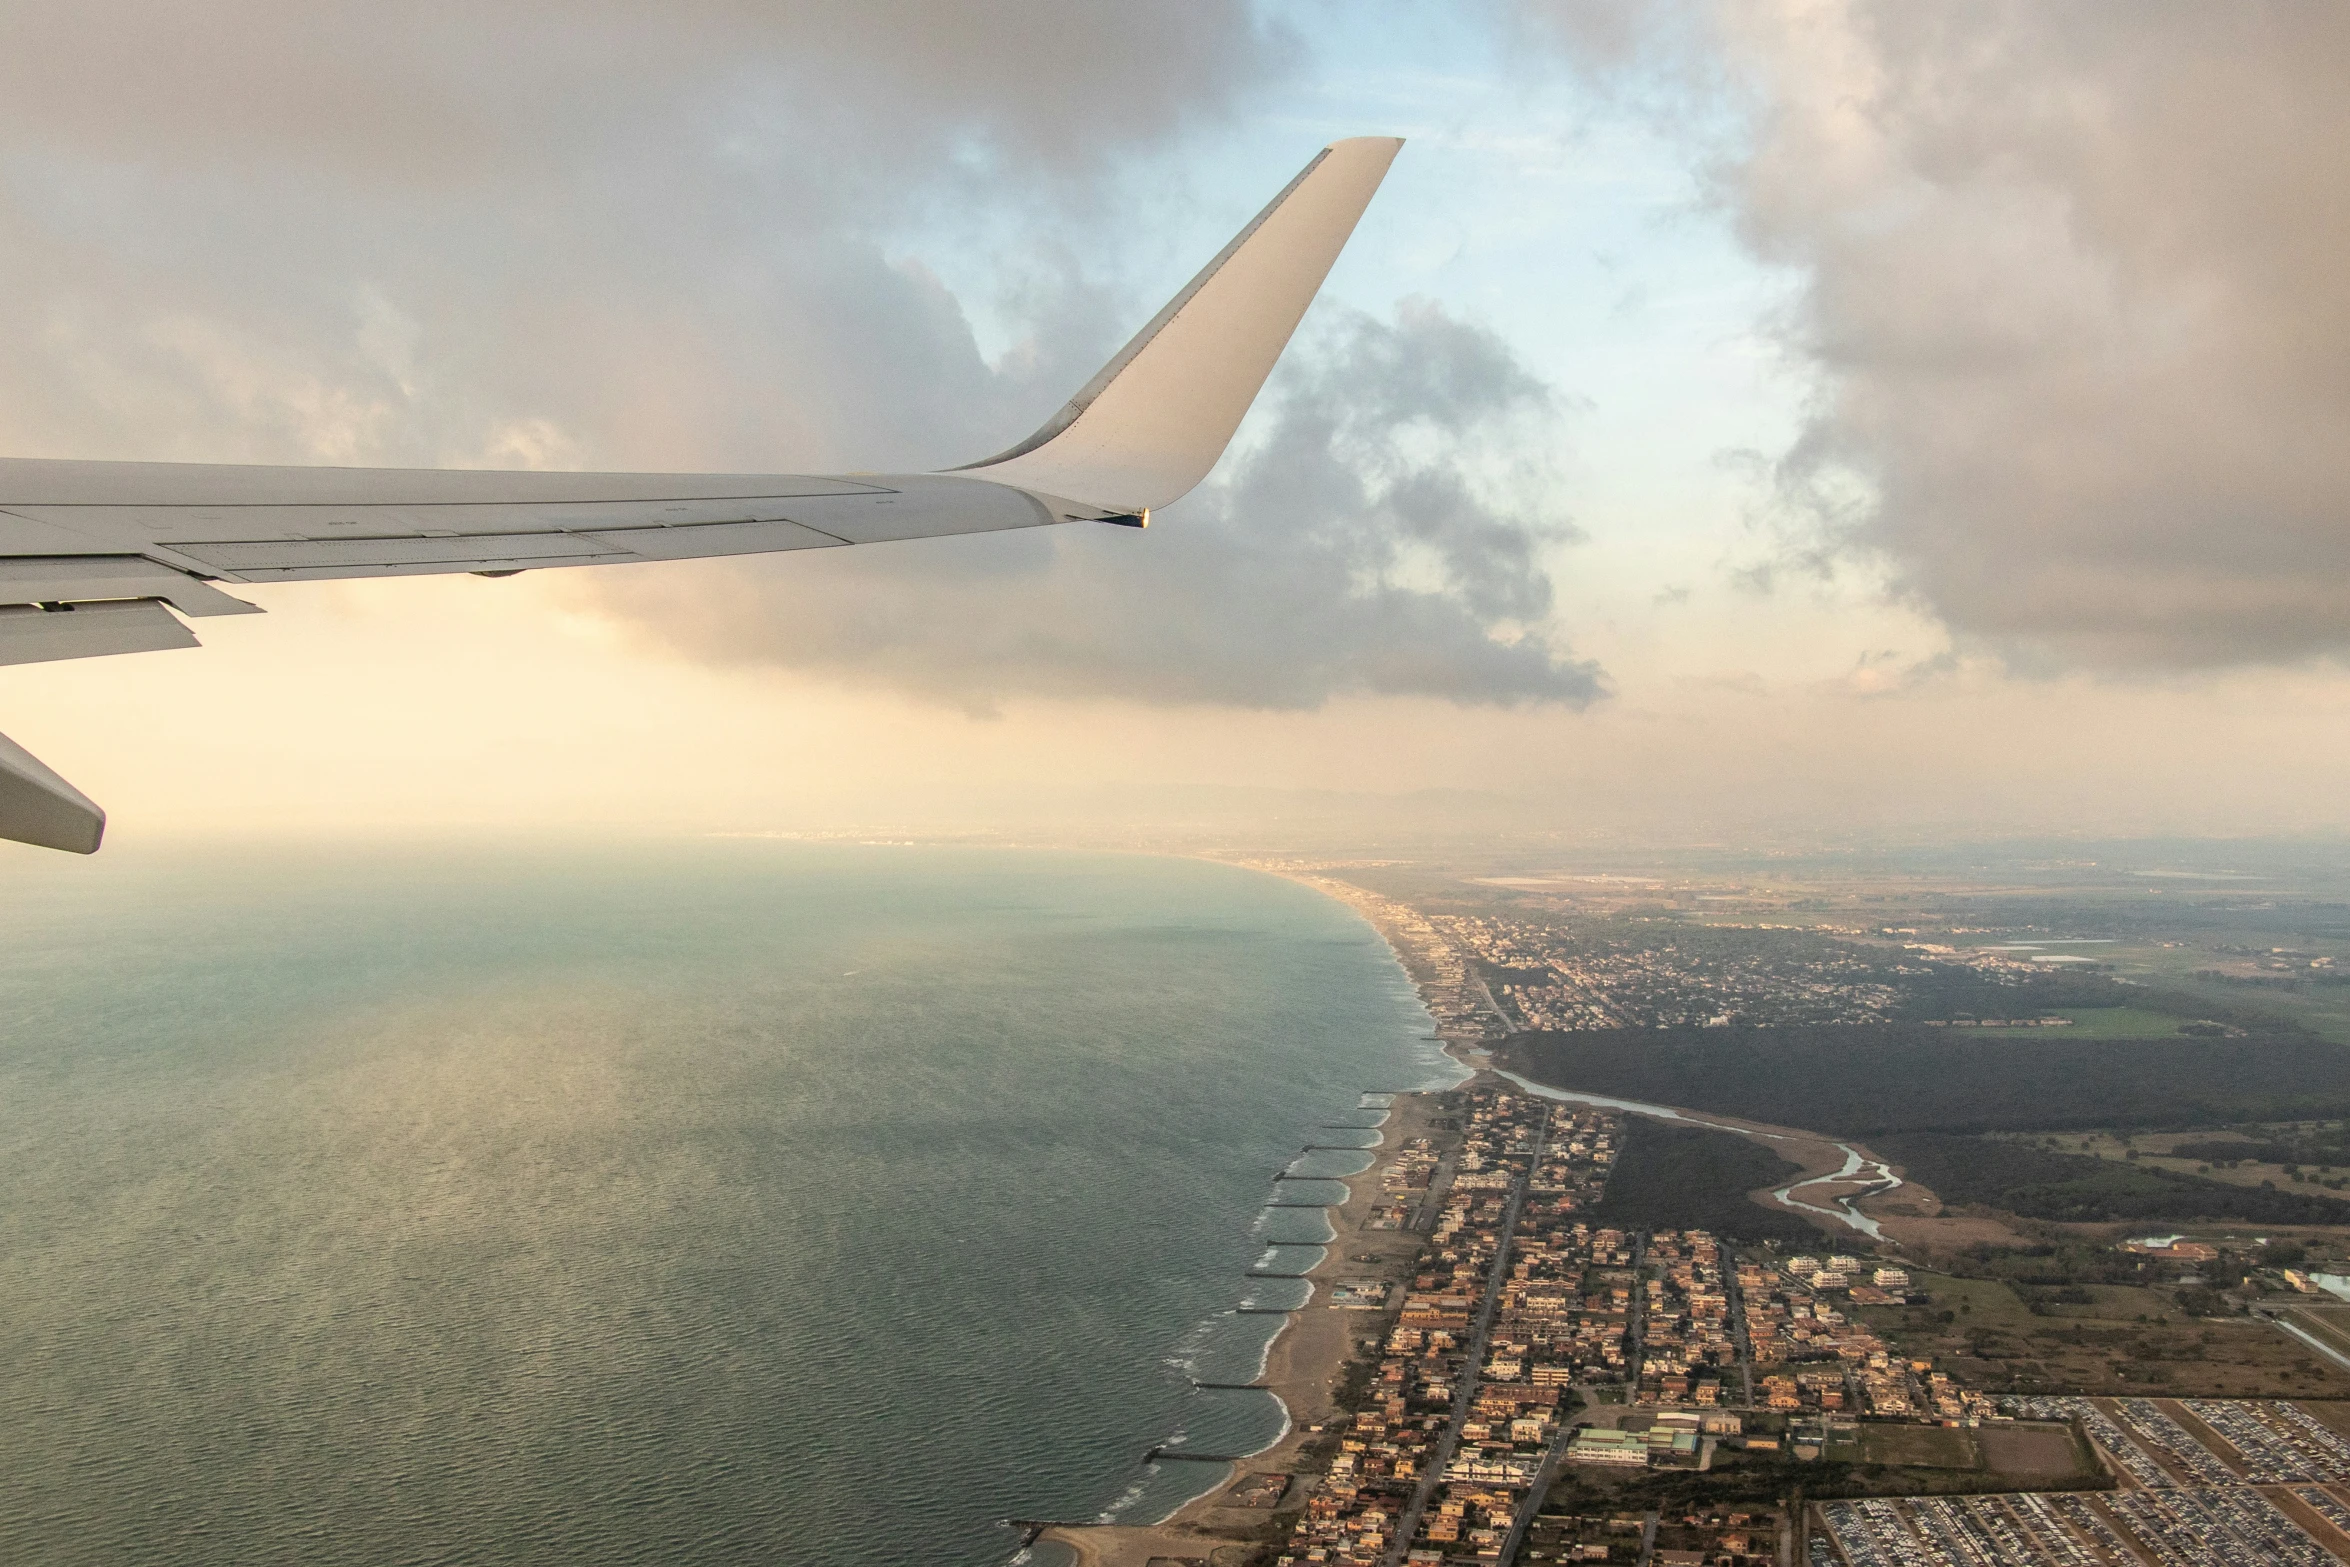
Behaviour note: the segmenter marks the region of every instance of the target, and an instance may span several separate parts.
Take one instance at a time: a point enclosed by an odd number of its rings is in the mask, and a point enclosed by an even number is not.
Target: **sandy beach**
[[[1407,1282],[1423,1238],[1414,1231],[1369,1230],[1365,1226],[1381,1192],[1379,1174],[1412,1139],[1424,1135],[1437,1107],[1433,1093],[1397,1095],[1381,1130],[1374,1163],[1347,1181],[1349,1200],[1327,1211],[1335,1236],[1308,1277],[1315,1292],[1303,1309],[1293,1313],[1268,1350],[1261,1382],[1288,1410],[1289,1430],[1277,1444],[1237,1465],[1219,1486],[1151,1526],[1055,1526],[1042,1535],[1073,1550],[1083,1567],[1144,1567],[1154,1557],[1204,1561],[1215,1567],[1240,1559],[1255,1542],[1271,1513],[1225,1505],[1233,1486],[1250,1474],[1301,1472],[1303,1451],[1337,1411],[1334,1397],[1354,1356],[1366,1346],[1375,1355],[1385,1313],[1336,1309],[1329,1303],[1333,1281],[1380,1278],[1392,1285]],[[1447,971],[1449,950],[1414,910],[1351,884],[1294,867],[1248,861],[1225,861],[1294,881],[1348,906],[1371,923],[1433,1011],[1440,993],[1460,987],[1459,975]],[[1468,1075],[1485,1066],[1483,1027],[1456,1023],[1436,1029],[1448,1052]]]
[[[1381,1193],[1379,1174],[1412,1139],[1424,1135],[1436,1108],[1433,1094],[1398,1095],[1379,1129],[1382,1139],[1372,1165],[1347,1181],[1350,1196],[1344,1204],[1327,1211],[1335,1236],[1309,1275],[1314,1296],[1292,1315],[1268,1350],[1262,1382],[1288,1409],[1290,1429],[1276,1445],[1236,1466],[1226,1481],[1155,1526],[1056,1526],[1043,1536],[1072,1548],[1086,1567],[1143,1567],[1154,1555],[1216,1563],[1219,1547],[1232,1559],[1254,1540],[1270,1513],[1224,1505],[1233,1483],[1252,1473],[1298,1473],[1303,1450],[1338,1410],[1334,1398],[1357,1351],[1367,1344],[1375,1354],[1384,1312],[1340,1309],[1329,1304],[1334,1281],[1380,1278],[1392,1284],[1407,1281],[1422,1238],[1416,1231],[1366,1228]]]

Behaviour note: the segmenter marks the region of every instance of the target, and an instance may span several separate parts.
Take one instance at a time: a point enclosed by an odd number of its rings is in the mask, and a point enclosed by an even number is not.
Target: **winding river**
[[[1818,1135],[1811,1139],[1832,1144],[1846,1156],[1844,1166],[1833,1173],[1806,1177],[1772,1192],[1773,1198],[1783,1206],[1833,1220],[1874,1239],[1883,1239],[1880,1223],[1857,1210],[1855,1203],[1860,1198],[1894,1190],[1905,1184],[1884,1162],[1868,1157],[1844,1142]],[[1539,1097],[1609,1108],[1689,1125],[1725,1131],[1762,1140],[1783,1142],[1794,1140],[1788,1134],[1765,1132],[1689,1114],[1671,1107],[1586,1092],[1560,1090],[1503,1070],[1499,1074]],[[1794,1192],[1827,1182],[1857,1179],[1866,1183],[1863,1189],[1836,1195],[1826,1208],[1796,1199]]]

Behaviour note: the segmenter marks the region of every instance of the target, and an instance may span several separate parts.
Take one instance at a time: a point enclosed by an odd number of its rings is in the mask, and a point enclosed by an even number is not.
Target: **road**
[[[1645,1285],[1646,1253],[1649,1237],[1645,1230],[1634,1236],[1631,1265],[1632,1281],[1626,1327],[1626,1404],[1637,1402],[1644,1353],[1646,1289]]]
[[[2350,1358],[2279,1314],[2272,1312],[2262,1312],[2271,1323],[2298,1341],[2345,1369],[2350,1369]]]
[[[1500,1549],[1496,1567],[1511,1567],[1533,1522],[1550,1490],[1574,1429],[1570,1422],[1562,1419],[1557,1436],[1545,1456],[1532,1485],[1513,1518],[1512,1526]]]
[[[1420,1519],[1456,1449],[1462,1426],[1475,1400],[1492,1324],[1508,1274],[1512,1239],[1520,1215],[1530,1174],[1540,1165],[1548,1124],[1547,1114],[1537,1125],[1526,1172],[1513,1182],[1497,1234],[1486,1290],[1479,1310],[1445,1432],[1440,1439],[1383,1556],[1382,1567],[1399,1567],[1416,1534]]]
[[[1742,1380],[1741,1407],[1750,1410],[1754,1407],[1754,1384],[1751,1339],[1746,1316],[1743,1288],[1737,1277],[1738,1268],[1734,1248],[1724,1247],[1730,1253],[1724,1272],[1724,1287],[1728,1297],[1732,1343]]]

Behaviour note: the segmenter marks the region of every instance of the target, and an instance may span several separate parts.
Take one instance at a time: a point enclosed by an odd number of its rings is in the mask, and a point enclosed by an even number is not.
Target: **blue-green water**
[[[998,1563],[1011,1553],[998,1517],[1157,1516],[1210,1476],[1203,1465],[1137,1466],[1142,1449],[1179,1433],[1210,1450],[1253,1448],[1280,1429],[1267,1396],[1189,1392],[1186,1376],[1244,1381],[1277,1317],[1228,1315],[1242,1301],[1290,1305],[1301,1285],[1241,1279],[1269,1242],[1325,1239],[1318,1214],[1260,1212],[1275,1174],[1321,1122],[1355,1120],[1358,1092],[1450,1077],[1408,984],[1377,937],[1349,912],[1293,885],[1211,864],[1124,857],[814,847],[751,841],[570,854],[9,857],[0,968],[0,1560],[53,1563]]]

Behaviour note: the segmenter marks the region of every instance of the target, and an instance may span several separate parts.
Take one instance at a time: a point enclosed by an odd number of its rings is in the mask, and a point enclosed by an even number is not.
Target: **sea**
[[[1411,986],[1382,940],[1352,911],[1287,880],[1178,857],[698,838],[667,844],[265,850],[112,848],[93,860],[12,853],[0,942],[0,1561],[50,1564],[1009,1563],[1019,1545],[1003,1518],[1154,1520],[1222,1475],[1214,1464],[1142,1461],[1153,1445],[1245,1453],[1284,1429],[1269,1394],[1195,1391],[1192,1381],[1251,1381],[1279,1318],[1234,1307],[1295,1304],[1305,1286],[1248,1272],[1301,1272],[1331,1233],[1315,1209],[1268,1209],[1278,1172],[1345,1173],[1367,1156],[1299,1153],[1306,1143],[1368,1142],[1380,1092],[1454,1080]]]

